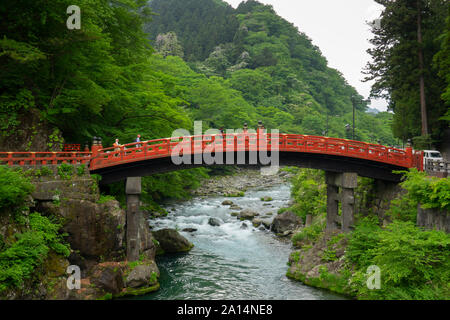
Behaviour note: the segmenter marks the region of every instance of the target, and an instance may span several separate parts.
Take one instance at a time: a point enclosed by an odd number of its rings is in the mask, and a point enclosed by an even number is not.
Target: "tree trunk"
[[[422,21],[421,12],[420,0],[417,0],[417,7],[418,11],[417,22],[418,48],[419,66],[420,80],[419,78],[420,92],[421,118],[422,118],[422,136],[428,135],[427,107],[426,106],[425,86],[424,75],[424,61],[422,43],[423,45],[422,35],[421,19]]]

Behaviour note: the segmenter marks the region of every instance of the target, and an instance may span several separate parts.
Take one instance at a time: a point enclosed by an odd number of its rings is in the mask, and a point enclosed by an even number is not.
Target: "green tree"
[[[405,139],[427,134],[427,126],[429,129],[433,139],[439,143],[442,138],[443,131],[448,125],[440,119],[447,110],[444,101],[440,99],[444,89],[444,79],[438,76],[439,71],[432,66],[433,56],[438,52],[440,45],[438,38],[445,26],[445,21],[448,11],[448,2],[438,0],[428,1],[422,0],[414,1],[402,0],[398,1],[376,0],[385,7],[381,17],[381,28],[373,28],[374,37],[371,41],[375,48],[367,50],[372,56],[374,62],[368,64],[367,69],[368,75],[367,80],[377,80],[372,89],[372,96],[387,98],[390,104],[390,109],[394,111],[394,134],[401,139]]]

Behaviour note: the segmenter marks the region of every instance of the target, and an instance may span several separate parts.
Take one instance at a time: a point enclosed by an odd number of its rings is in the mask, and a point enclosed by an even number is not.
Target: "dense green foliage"
[[[351,279],[354,292],[359,298],[366,299],[448,299],[450,290],[450,236],[443,231],[425,231],[415,226],[413,222],[395,221],[383,229],[378,225],[378,221],[365,219],[359,223],[351,235],[345,256],[353,263],[357,270]],[[381,271],[381,288],[377,290],[369,290],[366,285],[366,268],[371,265],[377,265]]]
[[[70,253],[68,246],[63,242],[62,235],[58,232],[61,226],[51,221],[47,218],[37,213],[32,213],[29,217],[29,224],[30,230],[25,232],[16,234],[17,241],[6,247],[0,254],[0,292],[8,288],[21,286],[25,280],[29,279],[35,274],[34,271],[43,264],[50,251],[67,257]]]
[[[404,140],[421,135],[421,117],[419,77],[423,73],[425,88],[429,133],[435,142],[442,142],[443,133],[449,124],[449,119],[442,118],[449,110],[449,99],[448,94],[450,55],[448,17],[450,8],[448,1],[438,0],[427,1],[423,0],[414,1],[404,0],[395,1],[381,0],[375,0],[384,7],[379,28],[373,28],[374,37],[371,42],[376,47],[367,51],[373,56],[373,62],[368,64],[368,79],[376,80],[372,90],[372,96],[383,97],[389,100],[391,110],[395,111],[393,127],[395,136]],[[418,18],[420,14],[421,35],[423,40],[421,45],[418,40]],[[424,66],[421,72],[419,56],[420,50],[423,54]]]
[[[34,187],[29,180],[20,171],[14,170],[6,166],[0,166],[0,209],[10,208],[22,205],[24,200],[34,189]]]
[[[207,0],[183,0],[183,7],[179,6],[180,1],[176,0],[153,1],[150,2],[151,9],[156,13],[152,20],[153,22],[147,25],[145,30],[149,35],[150,39],[155,40],[158,35],[172,31],[182,39],[181,44],[184,50],[184,55],[188,61],[205,60],[213,50],[215,46],[232,41],[239,24],[236,18],[233,14],[233,8],[223,1]]]
[[[0,236],[0,292],[8,288],[19,287],[23,285],[24,281],[38,275],[36,271],[44,262],[50,252],[67,257],[70,253],[69,246],[63,241],[63,235],[59,232],[61,225],[50,218],[45,217],[37,213],[27,214],[29,208],[24,205],[24,200],[35,189],[30,180],[29,175],[24,174],[21,170],[13,169],[4,166],[0,166],[0,214],[3,214],[2,221],[8,221],[6,228],[14,228],[16,233],[4,239]]]
[[[291,196],[295,200],[294,204],[290,209],[305,221],[306,215],[310,214],[315,217],[322,216],[326,213],[326,185],[323,171],[311,169],[290,169],[298,172],[292,180]]]
[[[434,208],[446,211],[450,211],[450,178],[444,178],[430,177],[424,172],[418,172],[417,169],[412,169],[406,173],[406,180],[402,183],[402,187],[407,190],[410,197],[418,203],[425,209]]]

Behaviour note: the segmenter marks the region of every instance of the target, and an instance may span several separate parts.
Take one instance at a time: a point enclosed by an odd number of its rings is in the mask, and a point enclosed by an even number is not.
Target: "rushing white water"
[[[249,208],[264,216],[268,214],[276,215],[278,209],[286,205],[290,198],[290,185],[282,185],[263,190],[247,191],[244,198],[227,198],[221,197],[197,198],[178,204],[172,203],[165,207],[171,211],[167,217],[151,221],[154,230],[165,228],[175,228],[196,246],[187,254],[167,255],[156,258],[161,272],[160,282],[161,290],[140,298],[144,299],[234,299],[238,300],[247,299],[263,300],[278,299],[342,299],[339,296],[292,281],[286,277],[288,257],[292,249],[289,242],[280,240],[269,231],[260,230],[247,221],[248,229],[241,229],[243,222],[230,215],[234,210],[220,204],[225,200],[230,200],[244,209]],[[214,227],[207,223],[211,216],[220,220],[222,225]],[[270,202],[264,202],[259,199],[265,195],[274,199]],[[193,228],[198,230],[192,233],[180,231],[186,228]]]

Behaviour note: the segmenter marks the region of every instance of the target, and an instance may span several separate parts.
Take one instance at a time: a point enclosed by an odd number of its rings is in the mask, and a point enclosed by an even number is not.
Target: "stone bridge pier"
[[[341,202],[341,216],[342,220],[341,227],[342,231],[347,232],[351,230],[354,222],[354,204],[355,206],[354,190],[357,186],[357,173],[352,173],[348,172],[342,173],[338,173],[326,171],[327,197],[327,221],[326,230],[330,231],[338,229],[337,220],[338,220],[339,204]]]
[[[126,181],[126,200],[127,204],[126,221],[126,231],[127,261],[138,261],[140,252],[140,231],[139,224],[141,220],[140,200],[141,190],[141,177],[128,177]]]

